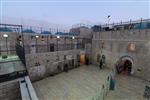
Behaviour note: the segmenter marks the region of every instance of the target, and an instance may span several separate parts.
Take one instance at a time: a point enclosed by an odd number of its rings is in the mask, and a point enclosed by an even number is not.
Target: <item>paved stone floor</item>
[[[95,95],[99,88],[101,88],[102,85],[107,78],[108,75],[110,71],[109,69],[104,69],[100,70],[99,68],[91,65],[92,66],[82,66],[82,67],[71,70],[67,73],[64,72],[58,75],[51,77],[46,78],[42,80],[38,81],[34,83],[33,84],[34,87],[36,92],[39,99],[40,100],[92,100],[93,96],[95,96]]]
[[[116,87],[114,91],[109,91],[107,96],[106,96],[105,100],[148,100],[143,98],[143,97],[145,86],[146,85],[150,85],[150,83],[145,81],[132,76],[129,76],[122,74],[118,75],[116,75]]]

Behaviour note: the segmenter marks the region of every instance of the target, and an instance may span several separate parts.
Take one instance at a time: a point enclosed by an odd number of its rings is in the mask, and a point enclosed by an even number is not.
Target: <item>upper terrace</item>
[[[115,23],[108,23],[110,22],[103,24],[92,24],[94,25],[88,24],[82,24],[84,23],[77,24],[72,26],[72,28],[85,28],[94,29],[92,30],[96,32],[101,31],[108,31],[123,30],[138,29],[145,29],[150,28],[150,19],[141,19],[139,20],[131,20],[123,22],[122,21]]]

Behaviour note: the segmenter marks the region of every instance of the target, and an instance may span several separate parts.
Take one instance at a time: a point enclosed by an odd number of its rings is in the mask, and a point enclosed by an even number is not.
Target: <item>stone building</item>
[[[17,47],[16,49],[16,45],[21,47],[25,49],[24,50],[25,58],[24,59],[28,73],[32,81],[36,81],[42,79],[47,76],[56,74],[64,71],[64,65],[67,64],[68,64],[69,68],[70,69],[78,67],[80,64],[80,60],[82,55],[83,57],[84,55],[83,60],[85,60],[85,56],[88,57],[86,56],[90,57],[91,51],[91,39],[89,36],[90,33],[86,33],[88,34],[86,38],[83,34],[84,33],[88,32],[87,29],[85,31],[83,28],[79,35],[59,35],[49,34],[29,33],[5,32],[1,32],[0,37],[0,50],[1,55],[17,55],[16,53]],[[5,35],[8,35],[8,37],[6,38],[2,37]]]
[[[65,100],[73,100],[71,99],[80,100],[86,99],[93,100],[104,100],[108,95],[108,100],[116,100],[120,97],[126,95],[132,100],[134,99],[137,100],[143,100],[144,86],[149,84],[150,79],[150,21],[146,20],[145,22],[137,21],[131,23],[127,23],[104,25],[96,25],[90,28],[84,26],[80,27],[72,28],[69,33],[55,32],[57,34],[52,34],[51,32],[47,31],[38,32],[28,29],[24,31],[22,25],[14,25],[0,24],[0,45],[0,99],[5,99],[10,100],[14,99],[21,100],[49,100],[50,97],[53,100],[59,100],[63,98]],[[109,90],[115,90],[115,78],[117,77],[119,83],[119,87],[120,91],[114,92],[118,94],[113,94],[114,97],[109,96]],[[145,25],[147,22],[149,26],[145,28],[141,25]],[[12,90],[15,92],[13,93],[9,92]],[[69,73],[62,73],[67,72]]]
[[[150,66],[150,29],[123,29],[119,30],[103,31],[96,32],[93,32],[92,47],[92,60],[94,64],[95,64],[99,63],[97,62],[98,56],[106,55],[106,66],[111,68],[115,68],[115,70],[117,65],[119,62],[120,64],[122,60],[129,60],[132,64],[131,74],[132,74],[143,79],[148,80],[150,79],[150,73],[149,75],[150,70],[149,66]]]

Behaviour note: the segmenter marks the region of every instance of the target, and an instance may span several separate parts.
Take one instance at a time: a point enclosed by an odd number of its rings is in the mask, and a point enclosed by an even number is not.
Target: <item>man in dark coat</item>
[[[68,64],[65,64],[64,67],[64,71],[67,72],[68,72]]]
[[[99,65],[100,69],[102,69],[103,63],[103,62],[101,58]]]

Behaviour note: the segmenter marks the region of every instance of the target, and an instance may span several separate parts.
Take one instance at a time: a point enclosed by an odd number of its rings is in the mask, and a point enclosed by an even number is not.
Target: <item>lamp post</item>
[[[73,46],[73,41],[75,38],[73,35],[72,40],[72,44],[71,45],[72,49],[74,49]]]
[[[49,40],[49,35],[47,35],[47,52],[49,52],[48,47],[49,43],[48,38]]]
[[[109,23],[110,21],[111,15],[109,15],[107,17],[108,21],[108,25],[109,27]]]
[[[78,38],[76,38],[76,49],[78,49]]]
[[[57,36],[57,52],[58,50],[58,40],[60,37],[61,36]]]
[[[3,36],[6,40],[6,45],[7,55],[8,53],[8,45],[7,44],[8,34],[3,34]]]
[[[62,50],[67,50],[66,42],[66,38],[68,37],[64,37],[64,49]]]
[[[35,36],[36,40],[36,54],[38,51],[37,39],[40,37],[37,35]]]
[[[60,37],[61,36],[57,36],[57,60],[59,60],[58,51],[58,40]]]

